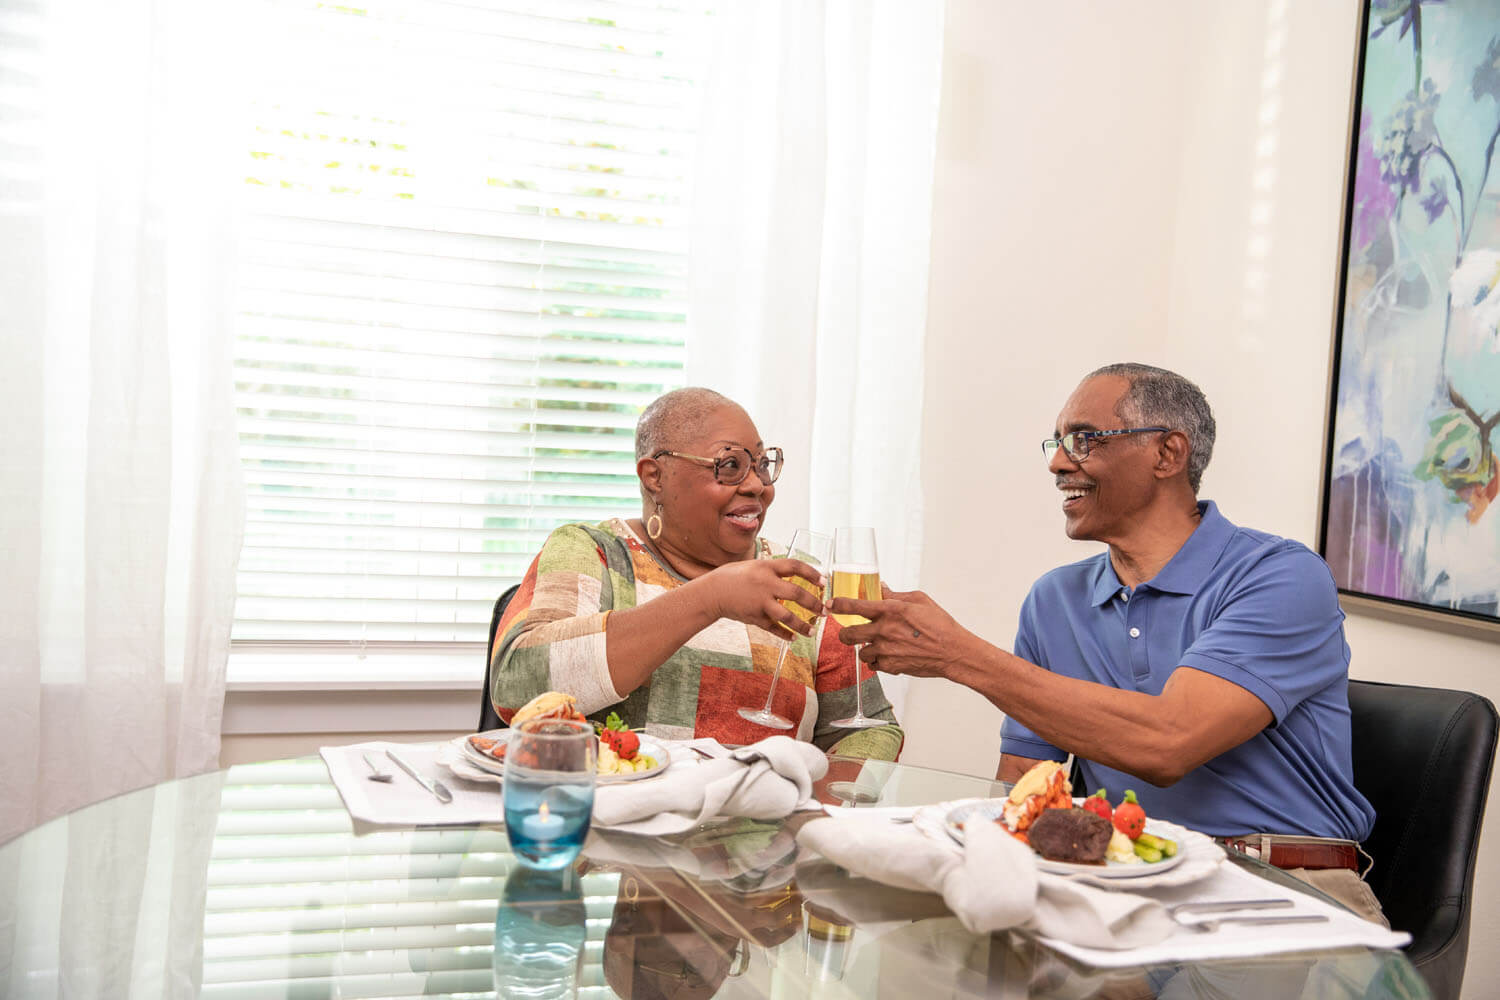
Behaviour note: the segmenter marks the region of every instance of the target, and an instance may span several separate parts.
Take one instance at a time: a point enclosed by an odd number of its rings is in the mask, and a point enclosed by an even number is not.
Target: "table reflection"
[[[492,967],[495,995],[503,1000],[555,1000],[576,995],[584,944],[587,936],[586,915],[578,874],[571,869],[550,871],[518,866],[511,870],[501,895],[495,921]]]
[[[744,976],[754,960],[767,965],[773,949],[797,937],[802,928],[802,900],[793,879],[798,849],[793,836],[782,824],[739,820],[694,833],[672,844],[596,833],[585,855],[590,869],[618,872],[619,884],[614,912],[604,942],[604,973],[608,985],[624,998],[715,996],[726,982]],[[746,984],[749,992],[759,993],[759,984]]]

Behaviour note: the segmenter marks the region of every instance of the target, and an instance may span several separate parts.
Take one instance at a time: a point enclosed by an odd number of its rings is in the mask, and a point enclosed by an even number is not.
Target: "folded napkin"
[[[797,841],[853,873],[901,889],[937,892],[969,931],[982,934],[1012,927],[1098,949],[1130,949],[1152,944],[1170,936],[1176,927],[1161,903],[1143,896],[1095,888],[1037,870],[1031,850],[992,824],[972,824],[966,831],[965,848],[938,842],[905,825],[882,820],[867,821],[851,818],[816,820],[803,826]]]
[[[782,818],[797,810],[819,808],[812,795],[813,783],[827,772],[827,757],[815,746],[783,736],[774,736],[731,752],[726,758],[675,764],[659,778],[599,787],[596,792],[592,823],[597,827],[647,835],[667,835],[685,832],[715,817]]]
[[[481,823],[504,823],[503,804],[499,786],[458,778],[436,762],[441,746],[401,744],[379,741],[354,745],[320,748],[320,754],[349,814],[357,821],[378,825],[418,826]],[[385,756],[386,748],[393,749],[427,778],[441,780],[452,792],[453,801],[443,804]],[[369,781],[370,770],[362,758],[366,751],[383,770],[394,775],[390,782]]]

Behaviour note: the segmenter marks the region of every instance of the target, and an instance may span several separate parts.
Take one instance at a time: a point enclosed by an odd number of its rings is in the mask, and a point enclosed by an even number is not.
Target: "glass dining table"
[[[796,844],[795,831],[813,812],[779,822],[727,820],[667,840],[592,832],[578,866],[561,873],[538,873],[516,863],[502,826],[366,828],[350,819],[320,757],[237,766],[128,793],[63,816],[0,846],[0,990],[5,998],[68,997],[356,998],[361,997],[701,997],[1020,998],[1246,997],[1423,998],[1430,994],[1401,952],[1357,949],[1105,970],[1078,965],[1024,932],[973,935],[936,898],[858,879]],[[1007,788],[989,780],[902,764],[870,765],[835,757],[818,793],[831,804],[915,805],[1003,795]],[[1283,891],[1314,891],[1257,861],[1236,860]]]

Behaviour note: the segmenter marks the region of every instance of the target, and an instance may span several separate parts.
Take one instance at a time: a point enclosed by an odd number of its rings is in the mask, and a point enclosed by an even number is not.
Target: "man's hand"
[[[980,640],[960,625],[928,595],[920,591],[894,592],[882,584],[883,601],[870,601],[838,597],[828,603],[830,612],[837,614],[857,614],[870,620],[867,624],[843,627],[839,640],[848,645],[864,644],[860,658],[873,669],[889,673],[928,677],[948,677],[953,663],[962,661],[962,649]]]

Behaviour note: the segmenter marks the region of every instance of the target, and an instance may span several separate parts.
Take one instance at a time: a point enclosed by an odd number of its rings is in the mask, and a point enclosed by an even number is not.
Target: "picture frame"
[[[1500,639],[1500,353],[1500,6],[1486,0],[1361,0],[1327,415],[1319,548],[1345,598],[1361,606]]]

